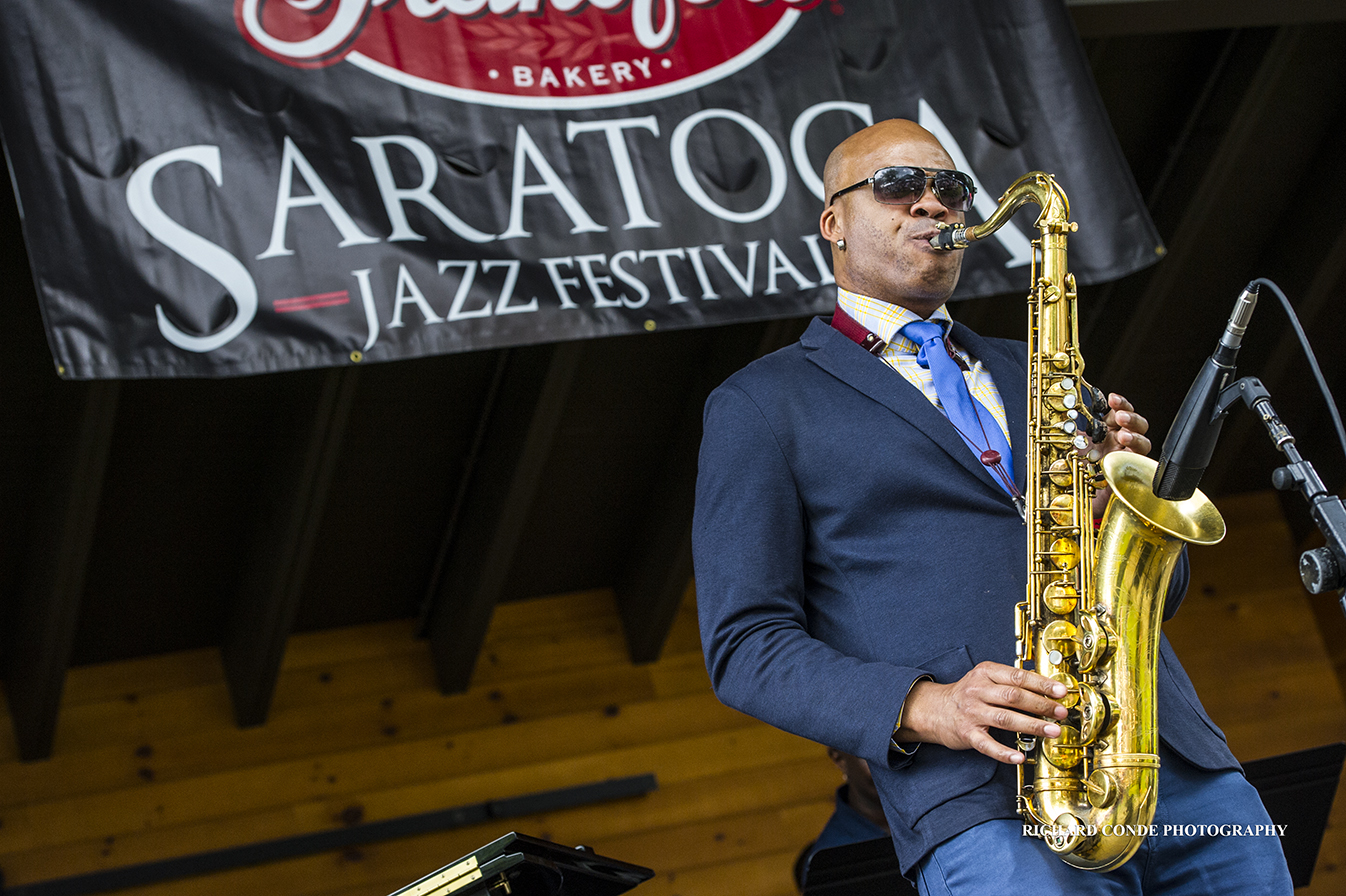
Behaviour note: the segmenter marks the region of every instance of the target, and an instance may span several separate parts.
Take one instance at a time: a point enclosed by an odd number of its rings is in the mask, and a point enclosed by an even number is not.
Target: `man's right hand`
[[[1025,754],[999,743],[989,732],[994,729],[1045,737],[1057,737],[1061,727],[1045,718],[1065,719],[1068,710],[1056,700],[1066,696],[1065,685],[1031,671],[991,662],[982,662],[957,681],[949,684],[921,680],[913,686],[905,702],[896,739],[902,743],[928,742],[959,750],[974,749],[1002,762],[1019,765],[1025,761]]]

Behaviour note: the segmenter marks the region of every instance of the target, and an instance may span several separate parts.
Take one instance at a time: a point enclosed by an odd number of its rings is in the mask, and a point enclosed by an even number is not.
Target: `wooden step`
[[[255,842],[330,829],[357,810],[362,821],[375,821],[618,777],[654,772],[662,788],[675,788],[668,798],[660,792],[650,797],[608,804],[622,830],[659,823],[661,805],[680,796],[702,811],[713,790],[693,786],[684,790],[681,785],[716,777],[744,776],[746,784],[736,788],[721,779],[715,787],[734,796],[725,798],[726,805],[747,805],[764,782],[751,774],[767,755],[788,763],[811,763],[815,770],[808,795],[791,797],[816,802],[819,789],[825,798],[835,784],[835,772],[826,772],[820,746],[752,722],[747,727],[681,739],[662,739],[655,743],[388,788],[233,813],[206,812],[193,819],[169,806],[146,826],[109,833],[107,824],[97,825],[93,814],[82,820],[88,831],[78,839],[65,836],[79,826],[71,818],[18,818],[16,826],[7,822],[2,832],[19,825],[30,833],[27,842],[8,842],[0,857],[8,883],[14,884],[223,848],[239,842]],[[539,827],[557,828],[566,813],[555,813],[556,818],[538,817]],[[599,806],[570,810],[590,819]],[[43,830],[53,835],[46,844],[34,839]],[[572,834],[593,833],[592,827]]]

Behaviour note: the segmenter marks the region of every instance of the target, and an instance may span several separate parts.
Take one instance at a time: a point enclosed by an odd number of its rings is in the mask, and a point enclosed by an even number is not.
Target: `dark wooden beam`
[[[58,446],[44,472],[25,577],[10,627],[4,632],[4,683],[20,757],[25,761],[46,758],[51,755],[66,671],[76,633],[90,547],[93,543],[121,385],[114,380],[61,386],[62,399],[52,413],[56,426],[70,420],[75,433],[55,433],[51,441]]]
[[[1346,7],[1337,0],[1280,0],[1270,3],[1260,0],[1065,0],[1081,37],[1096,37],[1137,34],[1155,34],[1346,20]]]
[[[305,576],[326,503],[358,381],[357,368],[343,368],[326,371],[311,419],[286,446],[283,439],[271,481],[278,496],[271,515],[261,522],[249,567],[232,610],[220,650],[237,724],[243,728],[262,724],[267,718],[286,645],[298,607]]]
[[[693,573],[691,530],[703,408],[709,393],[728,376],[752,360],[795,341],[804,325],[797,320],[778,320],[751,328],[721,328],[714,332],[710,350],[685,400],[674,435],[661,462],[653,466],[660,472],[623,569],[618,574],[615,591],[631,662],[642,663],[658,661]]]
[[[1167,257],[1153,269],[1139,297],[1129,305],[1129,317],[1112,344],[1112,351],[1095,381],[1109,389],[1126,392],[1136,384],[1155,383],[1154,371],[1171,371],[1178,377],[1195,375],[1196,368],[1181,370],[1191,352],[1187,339],[1163,338],[1165,321],[1182,315],[1182,334],[1205,332],[1206,320],[1193,320],[1192,311],[1207,311],[1218,317],[1214,303],[1194,304],[1216,284],[1222,284],[1258,257],[1263,246],[1279,238],[1280,214],[1290,212],[1291,196],[1277,192],[1250,214],[1245,188],[1249,177],[1273,159],[1278,172],[1295,172],[1304,166],[1318,144],[1306,131],[1324,128],[1321,92],[1304,89],[1334,50],[1337,29],[1296,26],[1280,29],[1270,43],[1212,155],[1190,162],[1203,168],[1195,188],[1184,198],[1181,217],[1169,241]],[[1217,337],[1222,318],[1208,329],[1212,348]],[[1236,286],[1228,299],[1230,308],[1237,293]],[[1232,271],[1230,258],[1241,267]]]
[[[1268,389],[1273,404],[1283,417],[1291,398],[1300,398],[1299,393],[1308,393],[1311,397],[1301,402],[1318,405],[1317,383],[1288,383],[1294,362],[1303,361],[1303,351],[1280,307],[1279,299],[1265,288],[1259,294],[1255,323],[1281,332],[1267,360],[1255,369],[1244,368],[1240,373],[1257,376]],[[1326,253],[1322,255],[1303,295],[1290,294],[1290,285],[1277,283],[1285,290],[1298,318],[1316,352],[1333,349],[1330,337],[1314,325],[1340,300],[1339,286],[1346,278],[1346,227],[1341,227]],[[1269,439],[1258,415],[1238,404],[1231,411],[1221,435],[1221,444],[1203,478],[1202,487],[1216,493],[1232,488],[1238,460],[1246,454],[1244,447],[1251,441]],[[1322,447],[1335,453],[1336,445],[1322,442]],[[1264,482],[1268,482],[1271,472],[1268,468]],[[1331,370],[1324,374],[1331,381]],[[1327,483],[1329,490],[1338,483]]]
[[[468,687],[495,605],[516,556],[521,530],[538,488],[584,347],[581,341],[510,349],[500,353],[500,366],[480,420],[476,442],[464,470],[463,484],[445,532],[441,554],[429,584],[424,626],[430,641],[439,686],[444,693],[460,693]]]

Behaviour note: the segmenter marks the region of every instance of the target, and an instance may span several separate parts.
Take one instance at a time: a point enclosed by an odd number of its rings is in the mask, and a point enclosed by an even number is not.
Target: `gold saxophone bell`
[[[1214,544],[1225,536],[1224,520],[1200,491],[1183,501],[1165,501],[1152,493],[1156,461],[1124,450],[1107,454],[1100,466],[1113,495],[1096,531],[1091,514],[1099,469],[1082,452],[1089,444],[1098,393],[1083,380],[1084,362],[1079,350],[1075,281],[1066,268],[1066,238],[1077,226],[1069,221],[1068,199],[1050,174],[1030,171],[1009,187],[983,225],[945,227],[930,243],[940,249],[964,248],[1002,227],[1021,206],[1032,201],[1040,207],[1029,298],[1028,444],[1025,498],[1028,533],[1027,596],[1016,609],[1016,664],[1066,684],[1068,715],[1057,738],[1019,737],[1018,746],[1028,760],[1018,767],[1018,811],[1066,863],[1085,870],[1108,871],[1125,863],[1137,851],[1153,820],[1159,790],[1155,680],[1164,598],[1184,543]]]

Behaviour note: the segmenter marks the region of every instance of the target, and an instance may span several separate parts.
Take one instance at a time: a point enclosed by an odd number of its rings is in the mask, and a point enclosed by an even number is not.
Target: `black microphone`
[[[1234,361],[1258,298],[1258,284],[1254,280],[1239,295],[1225,330],[1213,355],[1205,361],[1182,403],[1164,443],[1152,487],[1156,497],[1168,500],[1184,500],[1192,496],[1208,465],[1224,421],[1225,413],[1215,411],[1221,391],[1234,379]]]

